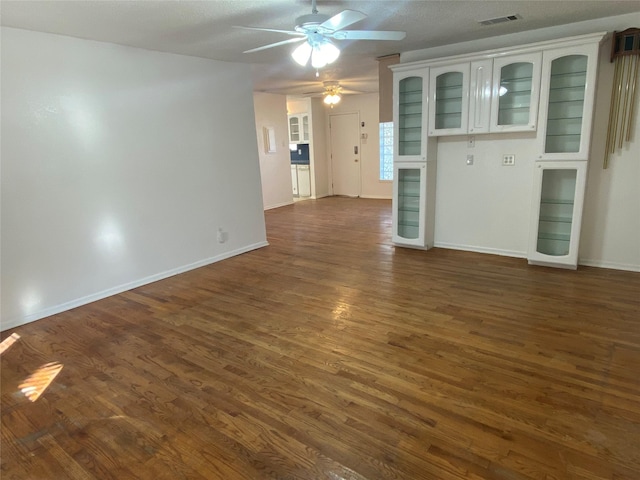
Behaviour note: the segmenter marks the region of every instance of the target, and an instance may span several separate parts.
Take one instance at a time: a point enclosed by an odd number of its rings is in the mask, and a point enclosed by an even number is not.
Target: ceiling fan
[[[402,40],[407,35],[404,31],[351,30],[343,30],[348,26],[364,19],[368,16],[361,12],[347,9],[331,17],[317,11],[316,0],[312,0],[312,13],[297,18],[294,30],[283,30],[255,27],[237,27],[253,30],[281,33],[296,37],[244,51],[244,53],[251,53],[291,43],[304,42],[293,51],[292,56],[297,63],[305,67],[310,60],[313,68],[319,69],[336,60],[341,53],[331,40]]]

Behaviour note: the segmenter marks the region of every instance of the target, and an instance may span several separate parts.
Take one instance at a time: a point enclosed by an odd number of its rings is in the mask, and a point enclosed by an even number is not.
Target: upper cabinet
[[[396,158],[409,161],[424,160],[425,148],[425,133],[428,137],[507,132],[535,132],[540,144],[538,160],[574,160],[587,159],[593,109],[598,49],[604,33],[596,33],[563,39],[396,65],[390,67],[394,72],[394,99],[397,144]]]
[[[493,84],[491,106],[491,121],[490,128],[491,132],[535,131],[538,111],[539,91],[541,69],[542,51],[533,53],[494,58],[493,63]]]
[[[394,73],[394,101],[393,108],[395,137],[394,148],[394,161],[426,161],[426,136],[428,80],[428,69],[411,72]]]
[[[469,83],[470,63],[464,63],[430,68],[429,87],[429,136],[435,136],[467,134],[469,107]]]
[[[293,143],[297,144],[304,143],[309,143],[310,139],[309,130],[309,114],[296,114],[288,116],[289,128],[289,143]]]
[[[489,131],[492,91],[493,65],[493,60],[487,59],[485,60],[472,61],[470,65],[470,86],[469,103],[468,126],[468,132],[471,134],[488,133]]]
[[[594,43],[565,48],[545,50],[543,56],[539,124],[541,130],[538,135],[539,149],[538,160],[588,160],[595,92],[596,74],[599,44]]]
[[[495,132],[535,131],[538,112],[542,52],[529,53],[485,59],[480,59],[454,65],[430,67],[430,81],[429,136],[489,133]]]

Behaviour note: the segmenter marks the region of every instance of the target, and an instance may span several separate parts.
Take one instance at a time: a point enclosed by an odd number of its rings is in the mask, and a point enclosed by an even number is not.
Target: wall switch
[[[503,155],[502,164],[504,166],[514,166],[515,164],[515,154],[505,154],[507,155]]]
[[[469,165],[473,165],[474,161],[474,156],[472,155],[467,155],[466,160],[466,164]]]
[[[468,136],[468,148],[474,148],[475,146],[475,136]]]
[[[227,232],[223,231],[224,230],[220,227],[217,232],[217,239],[218,243],[225,243],[228,237],[228,236]]]

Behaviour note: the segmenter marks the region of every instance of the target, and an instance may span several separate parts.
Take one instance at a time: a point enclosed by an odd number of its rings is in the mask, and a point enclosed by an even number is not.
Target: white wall
[[[513,134],[475,135],[475,148],[468,148],[466,136],[440,137],[438,141],[435,242],[437,246],[526,257],[533,168],[534,134]],[[635,133],[630,145],[614,157],[608,170],[601,170],[608,119],[613,67],[607,59],[611,44],[608,40],[601,47],[595,117],[579,257],[580,264],[640,271],[640,131],[640,95],[636,109]],[[621,30],[640,24],[640,13],[518,34],[406,53],[401,56],[402,63],[525,43],[577,34]],[[513,152],[516,156],[516,167],[501,167],[501,155]],[[466,166],[466,154],[474,154],[474,165]]]
[[[366,133],[369,138],[360,140],[361,156],[361,197],[368,198],[381,198],[390,199],[392,195],[392,181],[379,181],[379,164],[380,158],[379,153],[379,98],[377,93],[372,94],[344,95],[339,103],[333,109],[325,107],[327,132],[329,129],[329,118],[332,114],[359,113],[361,122],[365,122],[365,126],[360,128],[360,134]],[[330,135],[327,135],[327,141],[328,157],[331,150]],[[331,183],[331,172],[329,172],[329,183]]]
[[[1,28],[2,77],[1,148],[1,233],[2,329],[50,315],[126,289],[265,245],[266,241],[257,150],[250,67],[9,28]],[[226,243],[217,243],[218,227],[224,230]]]
[[[609,167],[603,170],[603,164],[613,79],[614,64],[610,62],[611,40],[609,39],[601,49],[594,124],[594,133],[591,148],[591,160],[588,174],[579,259],[581,264],[595,266],[640,271],[640,94],[635,105],[635,120],[631,143],[626,144],[609,158]],[[616,30],[622,30],[631,25],[621,22]],[[638,19],[633,25],[640,26],[640,15],[636,15]]]
[[[323,102],[321,98],[312,98],[310,102],[311,106],[310,124],[312,128],[311,135],[312,141],[311,145],[312,149],[312,198],[321,198],[331,195],[329,175],[329,166],[330,160],[326,142],[327,134],[325,122],[325,110]]]
[[[286,112],[286,96],[266,93],[256,92],[254,98],[255,118],[260,166],[264,209],[270,209],[293,203],[293,199],[290,167],[291,163],[288,139],[288,122]],[[264,127],[274,129],[276,144],[276,150],[273,154],[265,151]]]

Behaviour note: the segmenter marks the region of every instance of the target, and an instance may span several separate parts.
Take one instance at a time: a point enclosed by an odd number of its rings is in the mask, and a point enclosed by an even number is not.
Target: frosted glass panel
[[[436,77],[436,103],[435,128],[440,129],[461,128],[462,123],[463,75],[461,72],[447,72]]]
[[[397,232],[398,236],[408,239],[417,239],[419,236],[419,224],[420,214],[419,203],[421,191],[420,177],[421,171],[416,168],[398,169],[398,213]]]
[[[584,101],[587,67],[587,55],[570,55],[558,58],[552,61],[551,68],[545,149],[545,153],[569,153],[579,152],[584,111]]]
[[[422,89],[423,81],[421,77],[409,77],[399,81],[399,90],[398,147],[399,155],[421,155],[422,126],[422,99],[423,93]]]
[[[507,65],[501,68],[501,74],[499,92],[498,125],[528,125],[531,100],[532,84],[533,64],[529,62],[521,62]]]
[[[537,245],[537,251],[544,254],[554,256],[564,256],[569,254],[573,217],[577,170],[573,169],[548,169],[543,171]]]
[[[300,143],[300,128],[299,121],[298,117],[290,117],[289,120],[290,142],[295,143]]]

